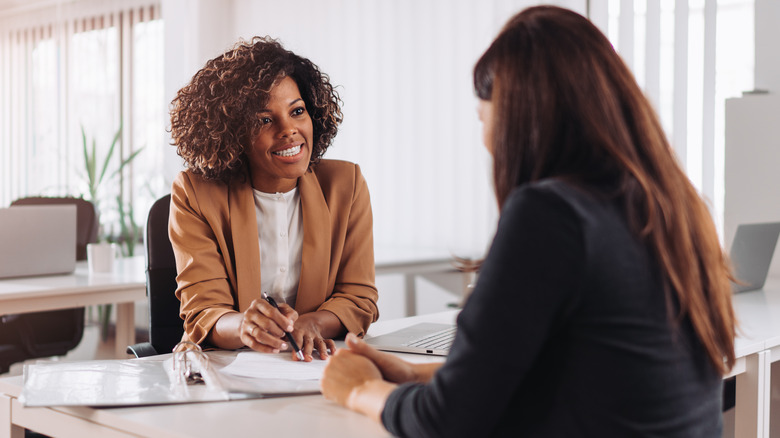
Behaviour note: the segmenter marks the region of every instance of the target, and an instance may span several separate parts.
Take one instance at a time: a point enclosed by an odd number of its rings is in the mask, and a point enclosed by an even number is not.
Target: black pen
[[[286,338],[294,350],[298,358],[302,361],[304,361],[304,356],[301,350],[295,341],[291,333],[285,331]],[[267,293],[263,292],[264,299],[271,305],[278,310],[279,308],[277,304],[273,298],[269,295]]]

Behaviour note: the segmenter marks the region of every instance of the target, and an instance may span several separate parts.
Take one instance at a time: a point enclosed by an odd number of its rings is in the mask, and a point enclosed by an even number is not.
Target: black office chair
[[[74,348],[81,342],[84,328],[84,307],[52,311],[7,315],[0,317],[0,373],[6,373],[12,364],[30,359],[63,355]],[[11,206],[28,205],[47,205],[56,204],[77,205],[77,228],[76,251],[77,260],[85,260],[87,255],[86,244],[97,241],[99,222],[96,210],[92,203],[81,198],[65,197],[54,198],[46,197],[30,197],[19,199],[11,203]]]
[[[149,330],[149,342],[141,343],[128,346],[127,353],[142,357],[172,352],[174,346],[181,340],[183,333],[183,322],[179,316],[180,303],[174,294],[177,287],[176,278],[177,273],[174,255],[168,232],[169,211],[171,195],[166,195],[156,201],[151,208],[148,215],[145,241],[147,266],[147,294],[149,302],[150,321]]]

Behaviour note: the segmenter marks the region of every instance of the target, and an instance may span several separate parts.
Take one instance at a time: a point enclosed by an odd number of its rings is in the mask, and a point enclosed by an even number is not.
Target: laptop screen
[[[37,205],[35,206],[16,206],[0,209],[0,271],[0,278],[69,273],[74,271],[76,262],[76,205]]]
[[[730,251],[730,257],[738,283],[732,283],[732,290],[736,293],[760,289],[764,286],[769,270],[780,232],[780,221],[771,223],[743,224],[738,226]]]

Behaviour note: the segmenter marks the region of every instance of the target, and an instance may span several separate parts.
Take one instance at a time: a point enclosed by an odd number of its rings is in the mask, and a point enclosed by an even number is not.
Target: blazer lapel
[[[315,173],[308,170],[299,180],[299,185],[303,223],[303,240],[301,273],[295,309],[299,314],[316,310],[325,300],[328,294],[327,288],[331,246],[330,217],[328,206]]]
[[[234,254],[230,255],[235,261],[236,289],[235,293],[238,301],[238,310],[242,311],[249,307],[252,300],[261,297],[260,284],[260,258],[259,241],[253,191],[250,182],[234,182],[231,186],[228,198],[230,223]]]

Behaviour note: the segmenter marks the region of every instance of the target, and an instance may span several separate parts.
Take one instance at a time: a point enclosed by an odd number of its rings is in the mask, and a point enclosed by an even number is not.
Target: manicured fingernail
[[[281,351],[278,349],[273,349],[273,351],[272,349],[273,353],[278,353]]]
[[[281,345],[281,349],[284,350],[288,349],[287,348],[287,344],[285,343],[284,343]]]

